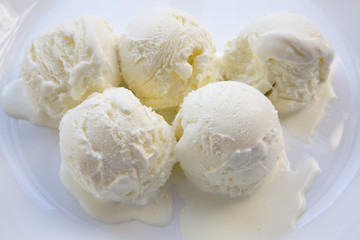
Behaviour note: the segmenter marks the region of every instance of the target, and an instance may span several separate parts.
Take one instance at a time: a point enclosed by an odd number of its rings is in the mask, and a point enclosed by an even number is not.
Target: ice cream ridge
[[[98,93],[93,94],[78,106],[68,111],[61,120],[60,129],[60,147],[64,166],[78,183],[85,189],[101,200],[111,202],[118,202],[142,205],[146,204],[166,181],[169,176],[174,163],[173,150],[175,143],[174,133],[171,128],[162,117],[140,103],[138,99],[129,90],[122,88],[112,88],[105,90],[102,94]]]
[[[109,23],[96,16],[88,15],[59,23],[35,37],[32,41],[25,54],[22,65],[22,80],[15,81],[4,89],[2,98],[5,111],[12,116],[28,120],[37,125],[44,126],[57,127],[62,117],[67,111],[82,102],[93,92],[101,92],[106,88],[119,86],[121,78],[117,53],[116,37]],[[16,102],[17,107],[11,106],[12,96],[16,90],[18,87],[18,98],[23,98]]]
[[[297,110],[303,107],[313,99],[316,95],[320,84],[326,81],[328,77],[331,63],[334,57],[334,51],[328,42],[323,38],[319,29],[314,24],[304,17],[296,14],[282,13],[272,13],[266,14],[256,19],[241,31],[235,39],[226,45],[220,70],[225,80],[234,80],[244,82],[255,87],[267,96],[272,102],[280,114],[292,112]]]
[[[149,9],[130,21],[124,33],[120,35],[119,46],[119,53],[121,69],[124,80],[128,86],[135,94],[139,98],[142,103],[155,109],[177,108],[181,103],[184,97],[189,92],[217,79],[217,60],[215,56],[215,51],[210,34],[194,17],[182,11],[165,7]]]
[[[258,90],[246,84],[233,81],[226,81],[209,84],[191,93],[185,98],[180,110],[175,119],[174,126],[178,138],[180,139],[175,148],[175,155],[186,175],[202,190],[229,195],[235,197],[252,194],[255,190],[271,172],[279,159],[284,147],[282,132],[276,110],[269,100]]]

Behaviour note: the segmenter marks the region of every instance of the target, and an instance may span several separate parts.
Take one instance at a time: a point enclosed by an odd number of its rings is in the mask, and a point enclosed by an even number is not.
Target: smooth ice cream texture
[[[221,73],[225,80],[237,80],[252,85],[268,96],[280,114],[285,113],[292,112],[301,108],[313,99],[316,95],[319,84],[327,80],[329,74],[330,66],[334,57],[334,52],[331,46],[323,37],[319,29],[309,20],[302,16],[290,13],[270,13],[260,17],[251,23],[243,30],[239,34],[235,39],[226,45],[221,66]]]
[[[188,14],[179,10],[165,7],[150,9],[133,19],[128,25],[125,31],[121,36],[119,42],[119,52],[120,64],[123,77],[128,86],[140,100],[142,103],[155,109],[177,108],[181,103],[184,97],[189,92],[217,79],[217,59],[215,56],[215,51],[210,34],[204,27],[199,24],[195,18]]]
[[[116,38],[110,25],[104,20],[98,17],[89,15],[74,19],[65,21],[54,26],[47,31],[35,37],[26,52],[22,65],[22,76],[27,94],[31,102],[35,112],[45,115],[58,122],[68,109],[73,108],[84,100],[93,92],[101,92],[106,88],[120,85],[121,79],[117,54],[117,49]]]
[[[150,201],[157,193],[160,187],[164,185],[170,174],[175,161],[174,156],[175,137],[172,129],[162,117],[147,107],[141,104],[131,91],[124,88],[113,88],[104,90],[103,94],[97,93],[93,94],[81,104],[66,113],[60,123],[60,148],[64,166],[73,178],[86,190],[102,201],[119,202],[125,204],[143,205]]]
[[[222,82],[211,83],[188,94],[183,103],[174,121],[176,136],[179,140],[175,148],[175,156],[186,176],[203,191],[228,195],[235,197],[252,194],[272,172],[284,148],[282,132],[276,110],[269,100],[258,90],[246,84],[233,81],[226,81]]]

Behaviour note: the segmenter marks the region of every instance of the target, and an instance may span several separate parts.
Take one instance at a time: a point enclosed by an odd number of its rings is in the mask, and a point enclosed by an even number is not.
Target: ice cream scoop
[[[123,77],[128,86],[132,90],[142,103],[156,110],[159,109],[174,108],[178,107],[187,93],[217,79],[217,73],[215,51],[210,34],[194,17],[182,11],[165,7],[158,7],[160,8],[149,9],[132,20],[128,25],[124,33],[120,36],[119,45],[119,52],[120,64]]]
[[[175,160],[173,151],[175,144],[174,132],[162,117],[149,108],[142,105],[132,92],[124,88],[105,89],[103,93],[95,93],[76,107],[68,111],[61,120],[60,127],[60,148],[64,167],[80,186],[100,200],[110,202],[118,202],[126,204],[144,205],[155,196],[160,187],[164,185],[169,176]]]
[[[47,116],[57,124],[68,109],[73,108],[84,100],[93,92],[101,92],[106,88],[119,85],[121,79],[117,54],[116,38],[110,25],[104,20],[95,16],[84,16],[77,19],[68,20],[54,26],[45,32],[35,37],[26,52],[22,65],[22,76],[26,92],[34,110],[38,114]]]
[[[280,113],[288,113],[302,108],[316,96],[319,84],[327,80],[331,63],[334,57],[334,52],[331,46],[323,37],[319,29],[309,20],[302,16],[290,13],[270,13],[260,17],[251,23],[243,30],[239,34],[235,39],[226,45],[221,66],[221,70],[223,78],[244,82],[255,87],[263,93],[266,94]]]
[[[282,132],[276,110],[269,100],[255,88],[243,83],[232,81],[211,83],[188,94],[183,103],[174,121],[174,127],[178,141],[175,148],[175,156],[187,177],[203,191],[229,195],[234,197],[252,194],[272,172],[284,148]]]

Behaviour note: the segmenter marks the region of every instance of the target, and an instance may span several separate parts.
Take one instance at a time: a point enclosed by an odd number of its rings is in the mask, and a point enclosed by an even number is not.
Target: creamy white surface
[[[334,91],[331,82],[331,78],[329,80],[319,85],[318,92],[316,96],[303,108],[293,113],[287,114],[280,116],[280,120],[282,125],[294,136],[300,138],[304,140],[310,140],[313,134],[317,127],[324,117],[325,113],[327,107],[330,102],[336,99],[336,95]]]
[[[259,17],[242,30],[234,40],[226,45],[224,56],[222,62],[222,75],[227,80],[235,80],[244,82],[256,87],[262,92],[266,94],[280,113],[285,113],[294,111],[303,107],[315,97],[317,93],[319,84],[327,79],[329,72],[330,66],[334,57],[334,51],[328,42],[323,38],[319,29],[309,20],[299,15],[288,13],[270,13]]]
[[[116,223],[134,220],[138,220],[147,224],[158,226],[164,226],[170,222],[173,212],[173,202],[170,188],[170,184],[167,184],[161,188],[159,192],[153,200],[147,204],[142,206],[102,201],[95,197],[90,193],[84,190],[68,172],[65,167],[62,166],[60,172],[60,178],[66,188],[79,202],[85,211],[92,217],[98,220],[111,223]]]
[[[21,78],[10,82],[5,86],[2,92],[1,99],[1,103],[4,110],[8,115],[14,118],[22,119],[27,120],[36,125],[57,128],[59,121],[50,118],[46,115],[40,112],[36,112],[33,108],[32,104],[31,104],[26,92],[24,88],[24,84]]]
[[[178,141],[175,148],[175,155],[186,175],[203,191],[220,193],[235,196],[239,196],[253,193],[262,183],[266,177],[270,175],[284,147],[282,132],[276,110],[269,100],[260,92],[256,89],[243,83],[230,81],[211,83],[191,93],[185,98],[180,110],[174,121],[174,127]]]
[[[53,119],[59,121],[66,111],[74,107],[83,101],[93,92],[101,92],[106,88],[119,85],[121,80],[117,55],[116,38],[110,25],[104,20],[98,17],[91,15],[65,21],[56,25],[35,37],[32,41],[25,54],[22,65],[22,76],[29,99],[35,111],[48,116]]]
[[[233,240],[243,239],[262,240],[269,240],[278,239],[296,227],[296,222],[306,209],[305,193],[308,191],[319,171],[319,168],[316,161],[310,158],[302,163],[295,171],[291,171],[287,166],[285,157],[278,162],[278,167],[272,176],[269,176],[261,187],[251,196],[244,198],[232,198],[216,195],[207,194],[203,193],[193,186],[182,173],[180,169],[177,169],[176,176],[176,188],[181,198],[186,202],[181,217],[181,229],[185,240],[216,240],[220,239]]]
[[[123,88],[110,88],[101,93],[95,93],[79,105],[65,114],[60,123],[60,148],[64,167],[66,167],[72,177],[78,182],[80,186],[100,200],[107,202],[120,202],[130,204],[144,205],[157,195],[159,188],[164,185],[170,174],[175,161],[173,151],[175,140],[174,134],[171,128],[162,117],[140,103],[130,90]]]
[[[215,55],[215,51],[210,34],[197,20],[190,15],[182,11],[166,7],[160,7],[147,10],[130,21],[124,32],[120,37],[119,44],[119,54],[121,70],[125,81],[129,87],[141,101],[142,103],[155,109],[162,109],[172,107],[178,107],[187,93],[208,83],[215,81],[218,76],[216,67],[217,63]]]

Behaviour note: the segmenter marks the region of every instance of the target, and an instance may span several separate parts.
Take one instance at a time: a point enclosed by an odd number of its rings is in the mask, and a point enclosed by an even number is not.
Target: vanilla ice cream
[[[273,170],[284,148],[282,132],[276,110],[269,100],[260,92],[256,89],[243,83],[232,81],[227,81],[209,84],[187,95],[174,121],[176,136],[180,139],[175,148],[175,156],[187,177],[201,189],[205,191],[238,196],[251,194]]]
[[[66,113],[60,123],[60,147],[64,167],[69,173],[84,189],[92,194],[97,198],[104,201],[143,205],[155,196],[160,187],[164,185],[170,174],[173,165],[175,161],[173,151],[175,144],[175,138],[173,130],[162,117],[147,107],[142,105],[132,92],[124,88],[105,89],[103,93],[95,93],[76,107]]]
[[[240,32],[237,38],[227,44],[224,53],[221,69],[223,77],[228,80],[237,80],[251,85],[255,87],[263,93],[266,94],[280,113],[290,112],[298,109],[302,107],[312,100],[317,93],[318,85],[322,82],[326,81],[329,73],[330,66],[334,57],[334,52],[330,45],[322,36],[319,29],[311,22],[304,17],[295,14],[287,13],[269,13],[257,19]]]
[[[48,116],[51,119],[58,123],[67,110],[74,107],[84,100],[89,95],[94,92],[102,92],[105,88],[119,85],[121,79],[117,54],[117,49],[116,38],[110,25],[104,20],[95,16],[84,16],[77,19],[69,20],[56,25],[47,31],[35,37],[28,48],[23,61],[22,68],[22,76],[27,94],[31,102],[35,112]]]
[[[125,31],[121,36],[119,42],[119,50],[120,64],[123,77],[128,86],[132,90],[142,103],[155,109],[175,108],[178,107],[188,92],[215,80],[217,78],[217,74],[215,51],[209,32],[187,13],[167,7],[161,7],[148,10],[138,16],[129,23]]]

